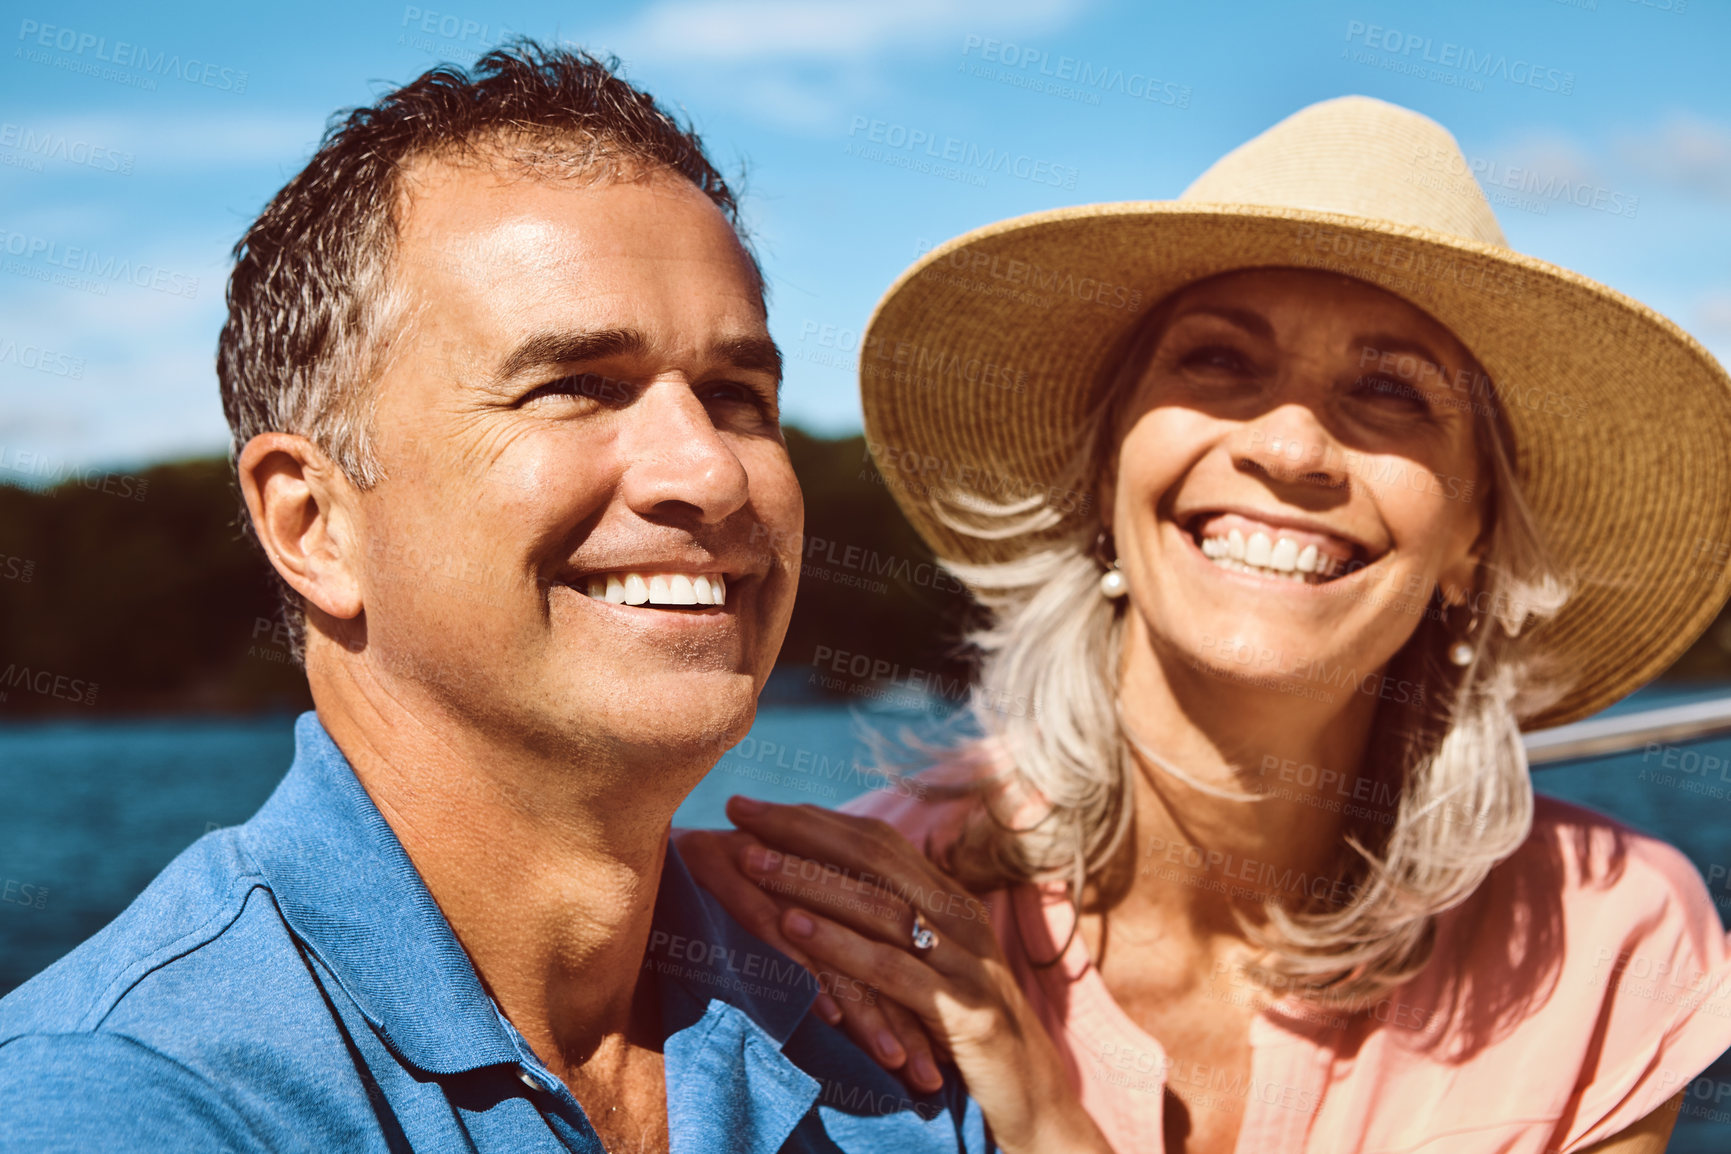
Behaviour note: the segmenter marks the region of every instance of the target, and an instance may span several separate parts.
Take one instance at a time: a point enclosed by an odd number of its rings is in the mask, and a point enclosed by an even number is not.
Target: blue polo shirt
[[[0,1002],[0,1152],[365,1151],[603,1152],[578,1102],[501,1015],[405,851],[314,714],[297,721],[295,761],[273,795],[246,825],[209,833],[172,862],[118,919]],[[804,970],[738,925],[698,886],[670,847],[657,898],[646,966],[660,996],[671,1150],[676,1154],[800,1152],[991,1152],[980,1112],[948,1068],[943,1092],[916,1096],[810,1011],[816,984]]]

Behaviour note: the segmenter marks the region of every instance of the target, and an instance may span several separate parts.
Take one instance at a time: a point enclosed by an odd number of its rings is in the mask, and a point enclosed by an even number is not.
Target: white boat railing
[[[1525,735],[1529,763],[1536,766],[1561,761],[1609,755],[1634,750],[1650,744],[1664,745],[1695,741],[1731,733],[1731,697],[1597,718]]]

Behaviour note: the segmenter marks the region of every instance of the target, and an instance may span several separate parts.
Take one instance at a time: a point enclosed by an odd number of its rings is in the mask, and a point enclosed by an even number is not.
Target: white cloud
[[[1502,163],[1542,173],[1573,184],[1594,182],[1600,178],[1593,158],[1582,144],[1571,136],[1556,132],[1529,132],[1515,138],[1494,152],[1493,158]]]
[[[1697,319],[1696,331],[1705,338],[1708,334],[1722,338],[1731,338],[1731,289],[1722,289],[1705,295],[1697,302],[1695,310]]]
[[[1617,148],[1624,160],[1647,174],[1671,184],[1718,200],[1731,201],[1731,128],[1691,114],[1677,113],[1662,122],[1655,131],[1622,137]]]
[[[103,465],[221,450],[226,437],[213,366],[215,338],[223,313],[220,278],[202,279],[196,300],[114,282],[105,295],[77,291],[9,274],[0,278],[0,344],[29,345],[79,359],[80,376],[57,375],[26,367],[10,356],[0,367],[0,436],[10,445],[81,465]],[[163,266],[202,272],[194,242],[166,243],[140,254]]]
[[[88,156],[92,147],[133,157],[133,172],[169,168],[233,168],[248,165],[281,163],[298,165],[310,155],[324,129],[323,114],[224,112],[205,114],[166,112],[148,115],[126,112],[74,115],[42,115],[14,111],[5,115],[0,148],[44,157],[49,165],[65,165],[65,155]]]
[[[764,61],[832,61],[868,59],[892,50],[933,44],[978,29],[1023,32],[1049,30],[1064,25],[1082,9],[1082,0],[660,0],[604,41],[623,55],[665,61],[757,62]]]
[[[734,102],[761,120],[799,131],[817,131],[832,127],[857,100],[861,92],[871,90],[867,78],[833,75],[821,78],[805,77],[790,69],[768,69],[737,77],[729,86],[729,95]]]
[[[621,26],[592,38],[634,67],[681,69],[701,90],[704,107],[723,101],[763,122],[800,133],[833,126],[846,110],[882,93],[888,84],[884,66],[909,54],[944,49],[959,50],[968,37],[997,38],[1051,34],[1072,22],[1092,0],[657,0]]]

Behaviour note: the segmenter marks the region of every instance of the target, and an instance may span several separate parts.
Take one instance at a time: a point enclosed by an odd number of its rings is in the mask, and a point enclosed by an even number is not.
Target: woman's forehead
[[[1309,318],[1332,317],[1342,321],[1384,325],[1397,323],[1446,335],[1451,342],[1459,343],[1447,326],[1410,301],[1369,283],[1341,274],[1315,269],[1287,268],[1256,268],[1225,273],[1194,282],[1174,292],[1167,302],[1173,320],[1194,312],[1221,308],[1260,313],[1271,320],[1279,313],[1301,313]]]

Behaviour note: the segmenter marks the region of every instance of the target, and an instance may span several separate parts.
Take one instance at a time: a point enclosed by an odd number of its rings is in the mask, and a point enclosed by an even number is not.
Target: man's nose
[[[1307,406],[1287,403],[1273,409],[1241,428],[1235,436],[1232,451],[1235,464],[1242,470],[1260,474],[1280,483],[1309,485],[1321,488],[1340,488],[1347,484],[1349,474],[1346,454],[1327,428]]]
[[[672,378],[653,382],[626,411],[627,429],[621,439],[623,458],[623,497],[635,512],[649,519],[686,518],[705,524],[720,523],[743,506],[749,498],[749,475],[728,441],[712,420],[711,414],[684,379]]]

